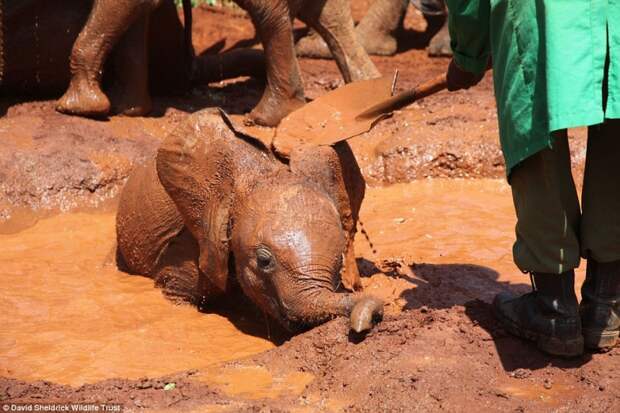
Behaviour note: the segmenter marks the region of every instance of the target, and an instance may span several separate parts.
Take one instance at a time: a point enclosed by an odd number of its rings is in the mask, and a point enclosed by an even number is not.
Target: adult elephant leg
[[[375,0],[367,13],[357,26],[356,31],[361,42],[369,54],[380,55],[392,55],[396,53],[397,49],[397,41],[394,36],[396,31],[402,26],[409,0]]]
[[[295,50],[298,57],[316,58],[325,59],[331,59],[332,55],[327,45],[323,39],[315,30],[311,29],[307,35],[299,40],[296,44]]]
[[[287,2],[283,0],[239,0],[238,4],[249,12],[264,47],[266,62],[266,72],[267,84],[260,101],[249,115],[249,119],[256,124],[267,126],[276,126],[282,118],[305,103],[305,99],[299,66],[294,52],[291,17]]]
[[[149,17],[145,15],[138,18],[121,40],[114,56],[115,72],[115,82],[113,91],[111,95],[114,112],[129,116],[141,116],[150,112],[152,105],[148,87],[149,82],[147,44]]]
[[[395,32],[400,29],[406,12],[409,0],[375,0],[366,14],[355,29],[358,36],[359,41],[369,55],[392,55],[396,53],[397,49],[397,42],[394,36]],[[297,43],[296,50],[299,56],[319,58],[331,58],[331,53],[327,45],[314,31],[310,35],[302,39]]]
[[[317,31],[325,41],[330,49],[343,76],[345,82],[374,78],[381,75],[359,42],[354,29],[349,0],[326,0],[320,1],[306,2],[304,6],[300,11],[300,18]]]
[[[71,74],[71,79],[69,87],[57,104],[57,110],[64,113],[86,116],[99,116],[106,115],[110,109],[110,103],[107,97],[101,90],[101,80],[103,72],[103,66],[111,50],[125,32],[138,18],[147,14],[154,5],[159,4],[159,0],[144,0],[140,1],[132,0],[95,0],[92,10],[86,23],[73,47],[70,60]]]
[[[428,47],[428,52],[429,56],[434,57],[447,57],[452,56],[452,51],[450,43],[451,42],[449,33],[447,16],[445,16],[441,28],[437,33],[431,40]]]
[[[426,31],[432,38],[427,49],[429,56],[433,57],[440,56],[446,57],[452,55],[449,32],[448,28],[447,9],[444,0],[416,0],[412,2],[422,13],[427,23],[427,27]]]

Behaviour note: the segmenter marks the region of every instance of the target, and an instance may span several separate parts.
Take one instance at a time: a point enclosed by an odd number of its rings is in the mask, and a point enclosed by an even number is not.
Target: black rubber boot
[[[620,332],[620,260],[608,263],[599,263],[590,259],[587,266],[586,279],[582,287],[582,301],[580,305],[580,310],[585,344],[589,349],[604,350],[612,347],[617,343]]]
[[[559,274],[552,274],[532,273],[533,291],[520,297],[515,297],[506,293],[499,294],[495,297],[493,305],[496,316],[506,330],[512,334],[536,342],[538,348],[548,354],[567,357],[579,356],[583,353],[584,345],[578,308],[578,304],[574,289],[574,270]]]

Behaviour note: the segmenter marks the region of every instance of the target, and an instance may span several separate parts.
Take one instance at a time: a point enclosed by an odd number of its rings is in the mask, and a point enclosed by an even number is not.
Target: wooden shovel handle
[[[445,74],[443,74],[423,83],[415,88],[396,95],[373,106],[356,116],[356,119],[372,118],[382,114],[388,113],[402,108],[422,98],[424,98],[434,94],[447,88],[447,79]]]

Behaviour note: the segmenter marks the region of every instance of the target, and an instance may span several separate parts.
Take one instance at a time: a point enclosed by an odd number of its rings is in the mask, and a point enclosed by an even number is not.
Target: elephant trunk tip
[[[383,316],[383,303],[380,299],[370,296],[361,299],[356,303],[350,315],[350,322],[351,330],[357,333],[363,333],[371,330],[376,324],[382,320]]]

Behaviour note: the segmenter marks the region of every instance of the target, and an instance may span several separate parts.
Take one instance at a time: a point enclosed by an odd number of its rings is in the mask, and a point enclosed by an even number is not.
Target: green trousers
[[[579,265],[580,257],[591,258],[602,263],[620,260],[620,120],[613,119],[599,125],[589,127],[581,209],[571,171],[570,156],[566,130],[555,132],[552,147],[541,151],[514,167],[509,179],[517,216],[516,234],[517,238],[513,248],[514,261],[523,272],[561,273],[575,268]]]

